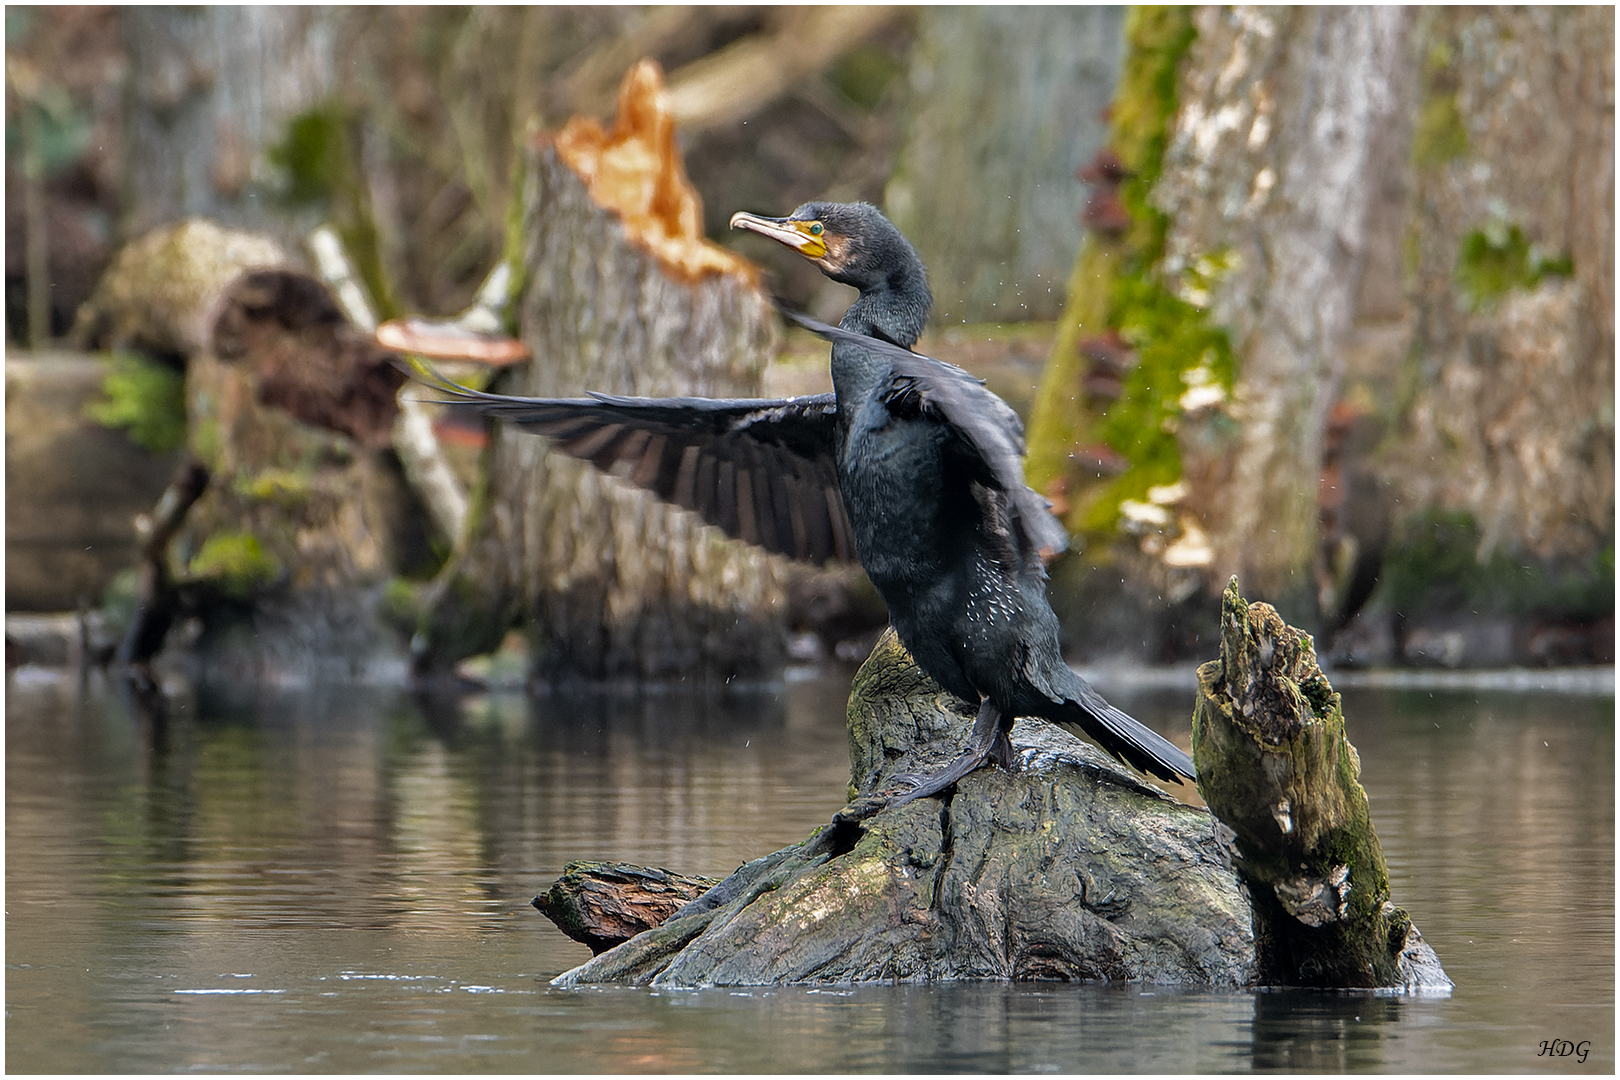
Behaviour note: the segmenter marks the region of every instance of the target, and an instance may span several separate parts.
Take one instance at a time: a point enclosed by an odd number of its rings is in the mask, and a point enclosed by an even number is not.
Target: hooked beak
[[[730,218],[730,227],[757,232],[791,248],[810,260],[818,260],[826,256],[828,249],[824,239],[808,232],[811,222],[768,218],[738,211]]]

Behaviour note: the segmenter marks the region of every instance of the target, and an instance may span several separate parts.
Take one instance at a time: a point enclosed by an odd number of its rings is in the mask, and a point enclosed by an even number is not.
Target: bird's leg
[[[1009,769],[1013,760],[1011,745],[1001,723],[1003,715],[987,696],[982,702],[981,707],[970,734],[968,746],[956,761],[931,775],[921,778],[912,790],[896,798],[890,805],[896,807],[943,791],[988,761],[993,760]]]
[[[1020,763],[1010,741],[1010,733],[1013,717],[1003,716],[998,724],[995,737],[989,751],[990,760],[1009,774],[1019,771]]]

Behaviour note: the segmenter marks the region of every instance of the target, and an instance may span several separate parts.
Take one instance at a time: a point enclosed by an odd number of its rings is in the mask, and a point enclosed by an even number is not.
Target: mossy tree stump
[[[78,333],[88,345],[145,352],[184,368],[186,441],[193,480],[177,486],[195,500],[181,522],[160,506],[151,517],[164,525],[146,558],[170,560],[141,599],[141,612],[160,615],[133,629],[127,659],[139,664],[161,646],[163,625],[179,608],[201,615],[211,670],[235,676],[279,679],[397,673],[404,667],[404,641],[388,627],[386,585],[395,574],[432,572],[434,564],[420,506],[389,443],[403,376],[370,337],[351,326],[323,286],[269,239],[193,219],[149,234],[122,250],[80,315]]]
[[[1318,667],[1311,636],[1287,625],[1269,604],[1244,602],[1233,577],[1222,598],[1221,659],[1202,665],[1192,731],[1199,790],[1213,812],[1237,833],[1235,864],[1252,897],[1258,973],[1261,982],[1332,987],[1426,987],[1450,984],[1406,913],[1391,902],[1387,867],[1371,821],[1357,753],[1347,739],[1340,698]]]
[[[1176,802],[1069,734],[1042,721],[1018,721],[1011,737],[1024,766],[1017,776],[986,768],[967,776],[950,795],[885,810],[877,793],[892,790],[901,773],[924,773],[956,755],[973,720],[974,709],[947,694],[922,672],[890,630],[856,676],[849,703],[853,803],[802,843],[751,862],[661,924],[558,978],[560,984],[750,985],[825,981],[930,981],[964,979],[1108,979],[1233,987],[1253,981],[1249,911],[1208,812]]]
[[[885,805],[904,775],[925,775],[959,753],[976,710],[945,692],[918,668],[890,630],[855,677],[849,704],[852,802],[805,841],[751,862],[668,918],[557,978],[557,985],[608,983],[684,986],[976,979],[1106,979],[1202,986],[1293,985],[1449,990],[1450,982],[1407,916],[1389,902],[1388,876],[1356,777],[1360,764],[1345,737],[1337,696],[1315,666],[1309,637],[1287,626],[1266,605],[1244,606],[1233,585],[1228,591],[1223,659],[1203,667],[1194,739],[1201,789],[1215,813],[1174,801],[1091,746],[1040,720],[1019,720],[1011,732],[1020,772],[980,769],[943,795],[892,808]],[[615,880],[634,891],[636,882],[621,872]],[[616,906],[636,907],[635,897],[617,897]]]

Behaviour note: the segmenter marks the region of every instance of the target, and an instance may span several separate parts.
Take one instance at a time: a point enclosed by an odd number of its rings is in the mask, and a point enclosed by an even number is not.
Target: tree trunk
[[[772,671],[784,657],[782,585],[772,559],[703,525],[693,516],[571,458],[550,452],[544,440],[518,430],[497,430],[465,551],[442,575],[426,613],[417,664],[428,671],[495,646],[508,627],[524,621],[535,640],[537,674],[544,678],[661,678],[700,672],[719,678]],[[621,95],[620,120],[610,133],[581,120],[530,147],[516,238],[522,291],[517,304],[518,331],[536,358],[505,391],[532,396],[578,396],[588,391],[640,396],[757,397],[760,375],[775,342],[774,314],[750,264],[701,240],[696,200],[675,152],[668,108],[653,67],[633,70]]]
[[[1579,7],[1427,11],[1417,26],[1428,58],[1413,154],[1409,281],[1411,351],[1423,357],[1402,447],[1395,455],[1402,495],[1413,502],[1465,509],[1479,521],[1484,554],[1503,546],[1545,558],[1585,555],[1613,536],[1614,182],[1614,10]],[[1493,63],[1470,63],[1463,48],[1489,50]]]
[[[1082,231],[1073,200],[1076,172],[1106,140],[1105,109],[1121,68],[1123,7],[1042,8],[953,7],[922,9],[911,64],[906,139],[884,197],[892,219],[913,242],[929,269],[936,321],[949,323],[1056,318]]]
[[[123,156],[125,184],[121,233],[127,239],[187,217],[206,217],[226,225],[267,231],[289,246],[319,219],[295,222],[277,195],[277,183],[265,151],[285,139],[287,123],[334,92],[338,62],[331,9],[290,7],[217,5],[192,7],[129,7],[119,13],[129,61]]]
[[[1449,988],[1451,984],[1405,912],[1390,902],[1388,872],[1359,779],[1360,759],[1346,737],[1340,699],[1318,667],[1310,637],[1285,624],[1271,605],[1242,601],[1234,577],[1223,598],[1221,659],[1201,666],[1193,726],[1199,790],[1214,813],[1237,833],[1236,866],[1253,902],[1258,975],[1263,983],[1333,987]]]
[[[1172,654],[1199,640],[1205,601],[1233,572],[1304,625],[1334,633],[1366,602],[1383,620],[1351,627],[1357,659],[1501,664],[1612,657],[1613,393],[1613,12],[1607,9],[1209,8],[1195,10],[1190,43],[1174,49],[1173,11],[1137,8],[1114,116],[1114,144],[1127,174],[1095,183],[1085,212],[1095,229],[1079,259],[1031,426],[1030,479],[1065,505],[1069,524],[1092,540],[1080,567],[1058,568],[1059,591],[1089,600],[1123,582],[1103,606],[1136,607],[1132,625],[1176,624],[1152,635]],[[1437,650],[1413,637],[1422,618],[1503,619],[1500,649]],[[1117,195],[1121,220],[1099,213]],[[1390,637],[1391,613],[1407,621]]]
[[[1197,16],[1198,31],[1180,86],[1180,108],[1155,200],[1173,219],[1159,271],[1226,328],[1241,359],[1228,413],[1238,426],[1234,439],[1200,437],[1212,426],[1206,418],[1182,438],[1185,477],[1193,491],[1184,505],[1200,517],[1213,549],[1207,571],[1214,582],[1239,573],[1252,589],[1314,626],[1317,598],[1313,573],[1319,538],[1318,501],[1327,413],[1342,383],[1345,349],[1365,268],[1370,205],[1398,171],[1404,148],[1400,121],[1412,76],[1407,50],[1411,14],[1402,8],[1308,8],[1234,12],[1206,7]],[[1214,254],[1230,268],[1199,296],[1189,273]]]
[[[807,841],[748,864],[658,927],[558,978],[560,984],[623,982],[665,985],[740,985],[816,981],[928,981],[958,979],[1116,979],[1235,987],[1253,980],[1249,912],[1208,812],[1176,803],[1074,737],[1042,721],[1018,721],[1011,738],[1024,764],[1017,776],[985,768],[960,781],[952,796],[874,812],[882,801],[871,798],[904,773],[926,773],[959,752],[975,709],[945,693],[917,668],[891,630],[857,674],[850,698],[851,805]]]

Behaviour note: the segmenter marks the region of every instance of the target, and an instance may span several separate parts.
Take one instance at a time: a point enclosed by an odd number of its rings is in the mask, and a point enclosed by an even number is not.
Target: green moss
[[[1412,147],[1412,160],[1418,167],[1434,167],[1465,156],[1469,147],[1469,141],[1454,94],[1437,94],[1428,98],[1423,105],[1415,126]]]
[[[253,475],[239,474],[233,485],[238,494],[252,501],[267,502],[289,509],[299,506],[307,501],[311,493],[310,477],[303,471],[271,467]]]
[[[1459,287],[1475,311],[1489,308],[1513,289],[1534,289],[1545,276],[1568,277],[1573,273],[1572,261],[1567,257],[1551,258],[1527,240],[1519,226],[1493,219],[1485,228],[1471,231],[1462,239],[1453,275]]]
[[[216,533],[208,538],[190,562],[189,574],[195,580],[210,582],[226,595],[238,599],[245,599],[278,578],[282,572],[282,566],[274,556],[266,552],[257,537],[247,533]]]
[[[1125,379],[1123,395],[1105,411],[1097,430],[1106,443],[1130,462],[1130,467],[1110,484],[1101,497],[1091,504],[1081,524],[1086,531],[1101,532],[1115,528],[1121,500],[1145,498],[1149,487],[1173,483],[1181,477],[1181,457],[1175,431],[1182,410],[1179,402],[1193,378],[1231,390],[1236,367],[1226,331],[1210,322],[1205,311],[1172,294],[1158,278],[1146,272],[1121,274],[1114,288],[1114,304],[1109,320],[1135,348],[1139,362]]]
[[[1454,53],[1449,42],[1442,39],[1434,42],[1425,58],[1423,73],[1423,102],[1415,125],[1410,158],[1417,167],[1436,167],[1466,155],[1469,148],[1468,134],[1455,99],[1459,81],[1453,65]]]
[[[1148,198],[1159,177],[1176,107],[1180,63],[1196,37],[1189,7],[1132,7],[1126,23],[1127,52],[1111,112],[1111,146],[1133,174],[1118,190],[1132,223],[1125,236],[1116,241],[1093,235],[1085,241],[1070,282],[1069,297],[1032,417],[1028,474],[1032,486],[1047,491],[1066,476],[1072,497],[1066,524],[1074,531],[1111,537],[1117,528],[1121,501],[1144,498],[1150,487],[1176,482],[1183,468],[1175,430],[1181,413],[1180,400],[1192,381],[1231,388],[1236,373],[1230,341],[1199,304],[1230,264],[1225,252],[1206,253],[1175,282],[1167,282],[1156,269],[1171,222]],[[1083,365],[1076,351],[1080,338],[1116,328],[1136,351],[1138,363],[1126,377],[1122,395],[1098,416],[1087,416],[1077,393]],[[1070,473],[1069,455],[1075,446],[1101,440],[1129,462],[1127,470],[1097,491],[1094,479]]]
[[[525,146],[538,129],[538,122],[532,121],[523,134],[524,143],[513,153],[509,188],[510,194],[506,216],[504,242],[501,259],[509,268],[510,278],[508,283],[506,304],[500,314],[507,332],[516,336],[518,332],[518,308],[527,283],[527,267],[524,256],[527,234],[525,227],[525,193],[529,156]]]
[[[124,428],[135,443],[156,453],[166,453],[185,445],[187,425],[183,375],[172,367],[131,354],[112,354],[102,358],[109,369],[102,386],[104,398],[88,403],[83,410],[87,417],[107,427]]]
[[[877,106],[894,78],[904,68],[901,59],[892,51],[875,42],[866,42],[847,53],[832,66],[827,77],[842,95],[862,110],[869,112]]]
[[[348,181],[350,169],[347,118],[341,108],[329,103],[311,109],[294,117],[289,121],[281,141],[266,149],[266,159],[282,172],[285,180],[281,195],[289,204],[304,206],[323,203]]]

